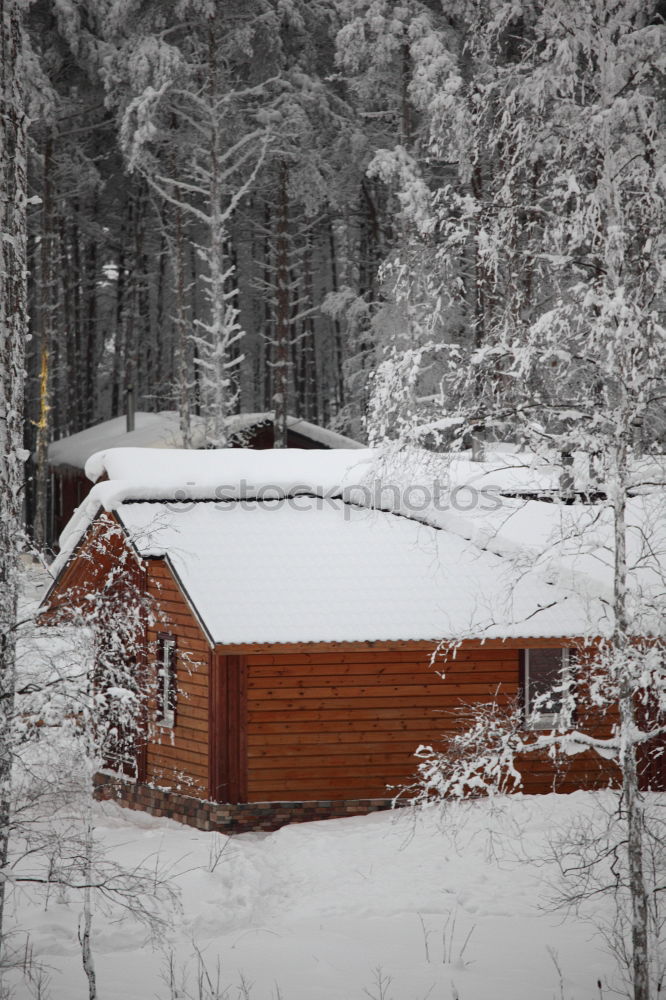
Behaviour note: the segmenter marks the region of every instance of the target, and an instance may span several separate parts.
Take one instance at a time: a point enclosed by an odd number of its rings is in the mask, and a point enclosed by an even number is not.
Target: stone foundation
[[[95,798],[114,801],[127,808],[144,811],[154,816],[172,819],[204,831],[216,831],[227,834],[255,831],[274,831],[287,824],[362,815],[391,808],[391,800],[383,798],[369,799],[310,801],[298,802],[269,802],[226,804],[203,800],[158,786],[139,782],[114,773],[101,771],[95,777]]]

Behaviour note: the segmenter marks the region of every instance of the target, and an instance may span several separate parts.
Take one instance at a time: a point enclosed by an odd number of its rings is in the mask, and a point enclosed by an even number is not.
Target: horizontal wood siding
[[[175,636],[177,689],[176,722],[173,728],[160,726],[151,722],[146,754],[146,780],[163,786],[167,785],[200,798],[208,797],[209,781],[208,740],[209,728],[209,672],[210,650],[207,640],[166,563],[160,560],[148,560],[147,589],[158,611],[156,623],[148,629],[148,668],[155,670],[158,633],[168,633]],[[155,720],[155,705],[149,707],[149,720]]]
[[[494,700],[509,707],[519,696],[519,649],[495,646],[460,649],[455,658],[439,659],[433,669],[427,646],[385,647],[306,651],[300,646],[276,648],[247,655],[247,784],[249,801],[373,798],[394,794],[397,789],[414,781],[416,748],[420,743],[438,745],[443,734],[465,726],[464,707]],[[547,756],[529,756],[521,763],[526,792],[541,792],[607,784],[610,772],[593,754],[587,753],[568,758],[565,770],[556,772]],[[586,721],[598,728],[599,719]]]
[[[446,680],[442,680],[431,666],[428,648],[393,647],[309,652],[290,647],[247,656],[247,702],[248,796],[250,801],[381,797],[391,793],[386,786],[400,786],[413,780],[415,767],[414,751],[420,742],[437,741],[444,729],[450,727],[449,715],[462,703],[486,702],[499,687],[498,699],[507,703],[517,694],[518,654],[514,649],[464,651],[446,666]]]

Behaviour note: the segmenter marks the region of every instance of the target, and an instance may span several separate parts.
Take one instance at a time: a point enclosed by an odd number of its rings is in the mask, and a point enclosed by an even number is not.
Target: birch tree
[[[26,295],[26,137],[27,119],[24,84],[24,47],[21,4],[16,0],[0,0],[0,412],[0,589],[2,596],[0,603],[0,870],[4,869],[7,860],[11,794],[11,733],[15,685],[15,650],[19,571],[19,542],[22,532],[24,346],[27,332]],[[0,932],[1,936],[5,893],[4,882],[0,876]]]
[[[593,458],[595,486],[606,496],[601,516],[609,528],[608,558],[612,567],[611,634],[599,644],[597,698],[617,711],[611,745],[591,744],[601,753],[613,752],[621,771],[621,807],[626,833],[626,868],[630,907],[630,957],[633,1000],[645,1000],[654,995],[655,952],[650,947],[645,860],[646,824],[636,765],[640,748],[664,731],[666,703],[663,640],[663,556],[649,526],[636,527],[636,493],[642,489],[643,452],[658,449],[663,426],[665,329],[663,324],[665,287],[666,153],[663,130],[664,26],[640,0],[561,2],[456,6],[468,30],[465,45],[489,71],[474,81],[481,104],[487,109],[485,136],[495,173],[491,199],[453,199],[448,189],[436,193],[433,218],[443,240],[430,260],[445,275],[455,250],[472,236],[482,257],[489,293],[483,311],[484,334],[450,376],[455,408],[470,430],[482,426],[499,436],[517,437],[566,468],[575,448]],[[440,156],[467,85],[462,71],[453,71],[448,91],[452,98],[432,107],[431,149]],[[658,585],[636,587],[636,570],[647,565]],[[649,510],[659,505],[662,485],[654,498],[643,501]],[[571,746],[569,735],[553,736],[554,743]],[[630,548],[637,531],[644,543]]]
[[[127,869],[107,855],[95,834],[94,790],[104,769],[136,776],[139,772],[149,725],[145,707],[154,700],[158,681],[154,665],[145,654],[146,625],[154,624],[154,606],[141,587],[141,569],[120,537],[118,524],[107,522],[88,539],[82,559],[89,561],[86,582],[46,601],[48,610],[35,619],[36,608],[23,606],[18,631],[15,709],[7,723],[7,752],[11,759],[10,808],[3,831],[11,846],[0,871],[3,889],[32,888],[46,893],[46,904],[53,885],[70,890],[82,905],[79,938],[90,1000],[97,996],[94,954],[94,913],[100,910],[115,914],[124,911],[156,933],[163,931],[162,903],[175,904],[175,895],[163,873],[140,865]]]

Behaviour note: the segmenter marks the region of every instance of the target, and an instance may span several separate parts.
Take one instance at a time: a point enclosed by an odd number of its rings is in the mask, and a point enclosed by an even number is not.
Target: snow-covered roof
[[[306,492],[336,497],[368,477],[378,455],[372,449],[350,450],[278,449],[258,450],[237,448],[201,450],[172,449],[168,452],[145,448],[121,448],[95,453],[85,464],[86,475],[96,484],[74,513],[60,536],[60,552],[51,568],[56,575],[64,565],[99,509],[116,510],[128,501],[191,500],[220,500],[226,498],[267,497]]]
[[[329,449],[357,449],[366,448],[364,444],[337,432],[302,419],[288,414],[287,419],[287,427],[296,433]],[[227,424],[228,430],[231,435],[241,435],[260,425],[273,423],[274,412],[257,412],[255,413],[243,413],[229,417]]]
[[[260,450],[237,448],[197,450],[174,449],[167,455],[158,450],[135,448],[120,448],[101,451],[91,456],[85,464],[86,476],[94,482],[105,476],[110,480],[126,482],[131,490],[141,490],[138,496],[149,500],[176,497],[183,491],[183,499],[219,499],[222,492],[226,495],[245,495],[259,489],[278,488],[283,492],[291,491],[300,486],[314,492],[340,491],[344,486],[359,482],[367,475],[377,455],[373,449],[270,449]]]
[[[100,450],[120,447],[137,448],[182,448],[183,442],[179,424],[179,414],[175,411],[163,411],[155,413],[136,411],[135,416],[135,430],[127,432],[127,419],[125,415],[107,420],[79,432],[52,442],[48,450],[48,462],[54,466],[66,465],[78,469],[83,469],[89,457]],[[192,424],[192,448],[202,447],[205,443],[203,424],[195,417]]]
[[[614,599],[614,557],[615,545],[612,500],[600,502],[551,503],[529,498],[530,492],[548,491],[547,476],[558,473],[557,461],[551,466],[538,456],[494,455],[485,463],[474,463],[459,456],[444,456],[421,452],[396,452],[389,450],[378,452],[374,472],[377,483],[392,483],[393,510],[455,533],[483,549],[495,553],[557,585],[580,595],[582,599],[593,596],[612,606]],[[632,494],[626,500],[627,597],[630,622],[638,635],[662,635],[666,626],[666,464],[663,455],[633,461],[629,474]],[[417,483],[426,484],[426,495],[417,512],[408,491]],[[582,472],[583,461],[579,458],[576,464]]]
[[[61,538],[62,550],[53,570],[61,569],[99,508],[115,511],[140,555],[167,557],[212,641],[219,643],[422,640],[461,637],[562,636],[596,634],[607,625],[602,606],[594,597],[580,599],[525,568],[462,537],[464,533],[377,509],[367,487],[381,454],[373,450],[336,451],[227,449],[215,451],[171,451],[166,469],[163,452],[140,449],[119,449],[92,456],[85,470],[92,479],[105,473],[109,480],[96,484]]]
[[[109,478],[94,487],[63,533],[54,572],[61,570],[99,508],[116,511],[141,555],[167,556],[211,635],[217,643],[462,637],[600,635],[610,633],[613,592],[613,510],[606,504],[558,504],[502,496],[492,480],[492,469],[468,462],[483,478],[464,478],[464,459],[430,453],[412,455],[379,450],[268,450],[232,449],[168,452],[146,449],[116,449],[95,454],[85,466],[90,479]],[[666,576],[666,520],[663,516],[663,489],[628,500],[629,607],[640,634],[659,634],[663,629],[662,603]]]
[[[339,500],[302,496],[290,500],[179,504],[133,503],[120,506],[117,513],[135,547],[142,556],[166,555],[212,641],[226,644],[388,640],[433,640],[463,636],[505,637],[585,634],[589,627],[589,610],[557,588],[519,573],[510,561],[480,550],[456,535],[385,512],[355,506]]]
[[[48,451],[48,461],[53,466],[67,466],[78,469],[83,469],[88,459],[97,452],[114,448],[183,448],[183,440],[179,424],[179,414],[175,411],[163,411],[155,413],[137,411],[135,415],[135,430],[128,432],[126,416],[109,419],[79,432],[50,443]],[[364,445],[338,433],[289,415],[287,422],[289,428],[328,449],[362,449]],[[241,435],[259,425],[272,422],[273,413],[246,413],[228,417],[228,431],[231,436]],[[191,449],[205,448],[206,443],[206,425],[202,418],[193,416],[191,420]]]

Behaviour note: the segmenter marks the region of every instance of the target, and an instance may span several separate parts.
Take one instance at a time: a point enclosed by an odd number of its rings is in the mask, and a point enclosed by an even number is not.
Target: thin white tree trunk
[[[5,889],[3,876],[8,854],[11,793],[13,707],[15,686],[15,640],[19,579],[19,559],[17,541],[21,531],[23,464],[21,452],[23,441],[23,403],[24,349],[27,324],[26,238],[26,117],[24,108],[22,51],[23,41],[21,16],[17,0],[0,0],[0,942],[2,938]]]
[[[211,420],[213,437],[216,447],[222,447],[226,444],[228,403],[227,376],[224,365],[227,355],[226,307],[225,296],[224,235],[219,178],[219,135],[217,126],[214,126],[211,155],[211,180],[209,285],[211,314],[210,322],[213,371],[209,372],[212,377],[212,404],[209,414]]]
[[[93,826],[89,815],[86,826],[85,846],[86,858],[84,872],[84,878],[85,884],[83,906],[83,922],[78,934],[81,946],[83,967],[88,983],[88,1000],[97,1000],[96,974],[91,942],[91,936],[93,916],[92,909],[92,890],[91,886],[92,876]]]
[[[648,904],[644,873],[644,825],[643,804],[638,781],[636,727],[635,685],[628,659],[630,650],[631,632],[627,606],[626,502],[628,478],[628,450],[631,422],[635,414],[628,388],[634,361],[618,340],[627,334],[611,324],[606,334],[610,341],[612,367],[608,383],[617,398],[609,398],[608,412],[615,410],[615,440],[611,450],[611,485],[614,519],[614,592],[613,599],[615,622],[613,638],[615,669],[619,671],[620,759],[623,804],[626,815],[628,881],[631,904],[631,951],[634,1000],[650,1000],[650,969]],[[603,223],[604,249],[603,256],[605,293],[608,301],[612,301],[623,288],[627,236],[618,180],[621,171],[607,115],[602,128],[603,163],[599,187]],[[614,103],[616,86],[612,61],[609,57],[600,68],[600,96],[602,105],[607,111]],[[603,24],[602,41],[608,53],[612,53],[611,25]]]
[[[622,797],[627,826],[627,850],[628,880],[631,903],[631,947],[634,1000],[650,1000],[650,965],[648,919],[648,903],[644,874],[644,826],[643,805],[638,782],[635,708],[632,679],[625,663],[629,649],[629,624],[627,613],[626,502],[626,442],[622,436],[615,450],[613,466],[614,480],[614,594],[615,628],[613,639],[615,669],[621,672],[619,705],[620,721],[620,764],[622,776]]]

